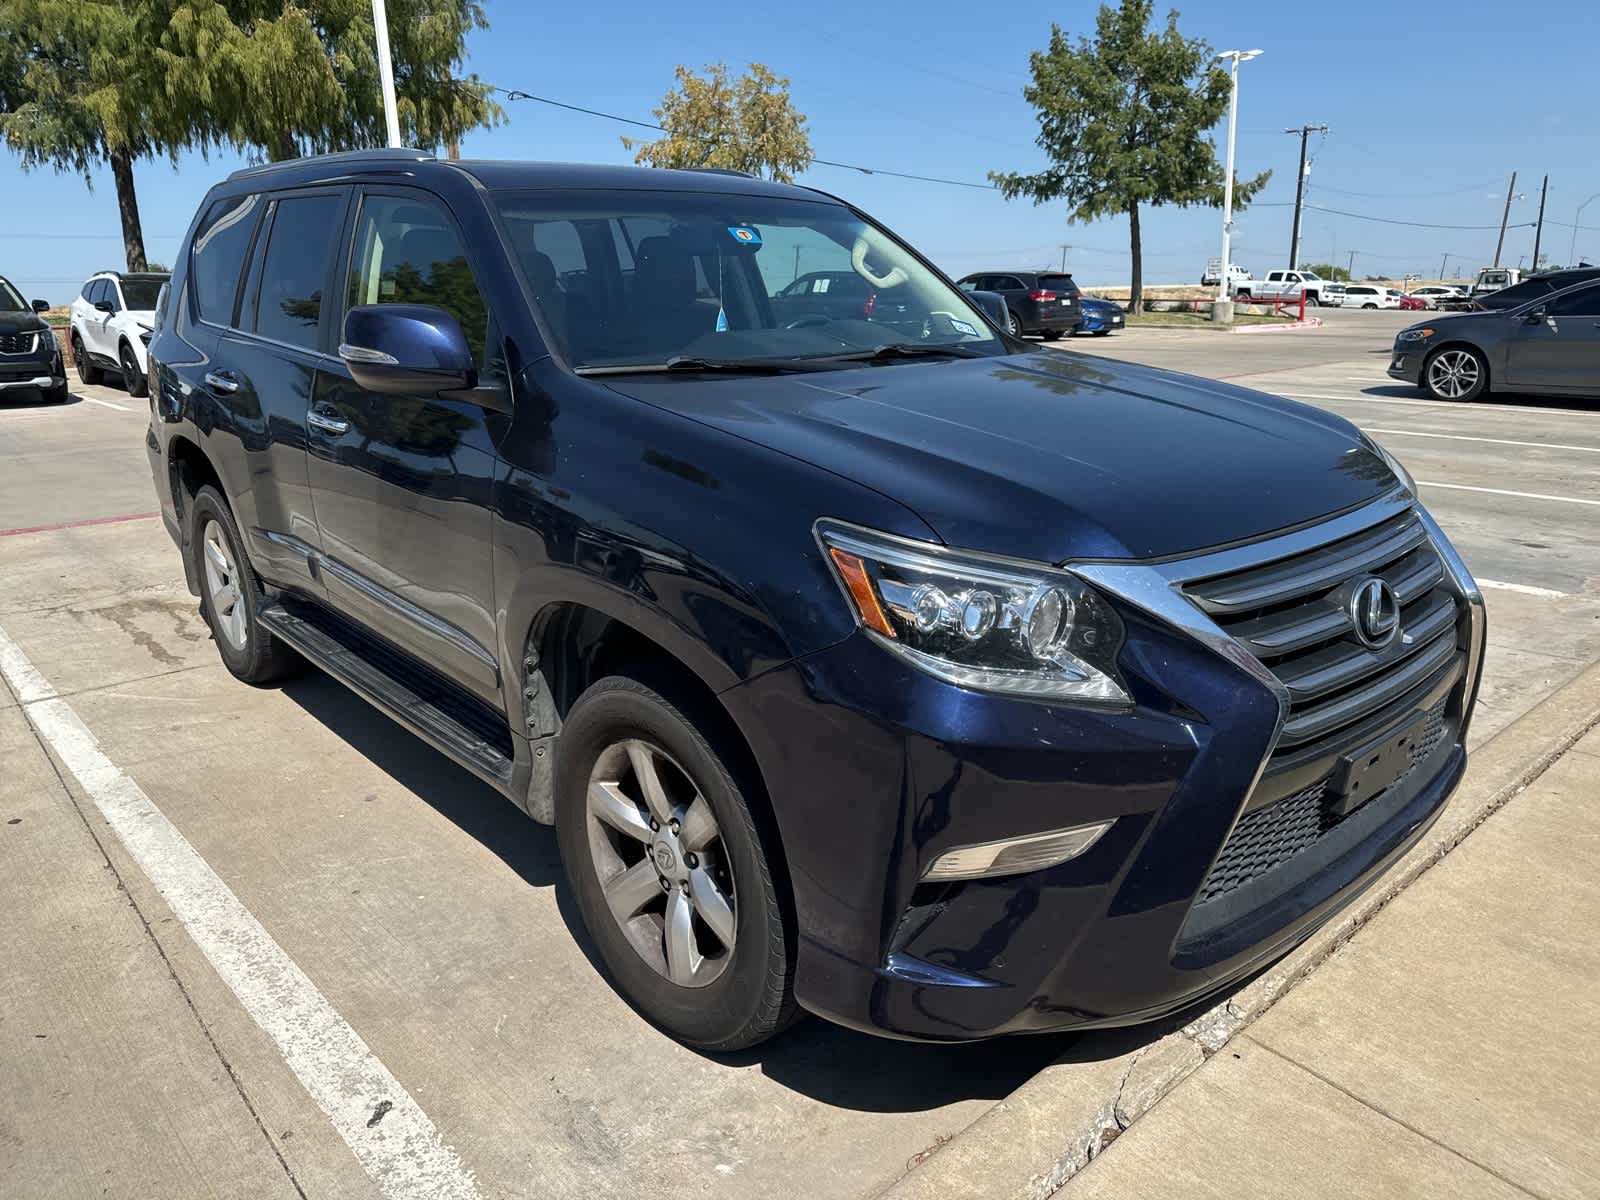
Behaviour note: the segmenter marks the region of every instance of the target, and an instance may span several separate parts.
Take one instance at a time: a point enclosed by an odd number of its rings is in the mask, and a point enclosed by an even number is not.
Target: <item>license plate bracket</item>
[[[1341,757],[1329,780],[1328,792],[1331,812],[1338,817],[1346,816],[1395,783],[1410,770],[1413,748],[1422,740],[1427,714],[1418,711],[1402,726]]]

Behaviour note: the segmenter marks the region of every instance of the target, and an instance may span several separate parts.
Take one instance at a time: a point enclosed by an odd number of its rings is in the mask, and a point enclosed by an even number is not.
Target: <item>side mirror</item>
[[[475,362],[457,318],[435,306],[397,305],[359,305],[347,311],[338,354],[360,387],[382,393],[431,397],[443,392],[474,388],[476,381]]]
[[[974,290],[964,294],[998,328],[1003,330],[1007,327],[1009,316],[1005,299],[994,291]]]
[[[1525,322],[1530,325],[1535,325],[1545,322],[1548,318],[1548,311],[1546,306],[1541,305],[1526,315]]]
[[[114,313],[115,309],[111,301],[102,300],[95,302],[94,308],[101,313],[110,314]]]
[[[41,299],[35,299],[31,301],[32,310],[36,313],[42,314],[48,311],[51,306],[48,301]]]

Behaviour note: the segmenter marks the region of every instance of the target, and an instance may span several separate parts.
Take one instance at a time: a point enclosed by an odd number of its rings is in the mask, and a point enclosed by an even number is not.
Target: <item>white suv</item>
[[[70,307],[71,347],[80,380],[86,385],[100,383],[104,374],[120,379],[131,396],[146,395],[148,367],[147,345],[153,328],[159,293],[170,277],[165,274],[103,272],[90,277]]]
[[[1344,307],[1368,309],[1377,309],[1398,308],[1400,293],[1394,289],[1362,284],[1350,284],[1345,287],[1343,303]]]

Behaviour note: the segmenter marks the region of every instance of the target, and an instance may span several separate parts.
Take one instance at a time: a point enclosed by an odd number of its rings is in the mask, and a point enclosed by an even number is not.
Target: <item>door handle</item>
[[[307,423],[313,428],[331,435],[341,435],[347,432],[350,426],[349,421],[313,408],[307,415]]]
[[[239,388],[239,381],[228,371],[209,371],[204,376],[204,382],[212,391],[221,394],[229,394],[237,392]]]

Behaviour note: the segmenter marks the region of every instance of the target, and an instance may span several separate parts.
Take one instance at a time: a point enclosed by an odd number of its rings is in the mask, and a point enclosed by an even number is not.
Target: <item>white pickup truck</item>
[[[1202,286],[1215,286],[1221,282],[1221,258],[1214,256],[1209,259],[1200,281]],[[1228,268],[1228,277],[1235,290],[1241,286],[1248,286],[1252,281],[1251,275],[1248,269],[1230,261]]]
[[[1234,286],[1234,293],[1237,297],[1258,300],[1281,299],[1295,301],[1304,290],[1308,305],[1320,305],[1323,301],[1323,290],[1330,285],[1313,272],[1305,269],[1282,269],[1270,271],[1263,280],[1245,280]]]

